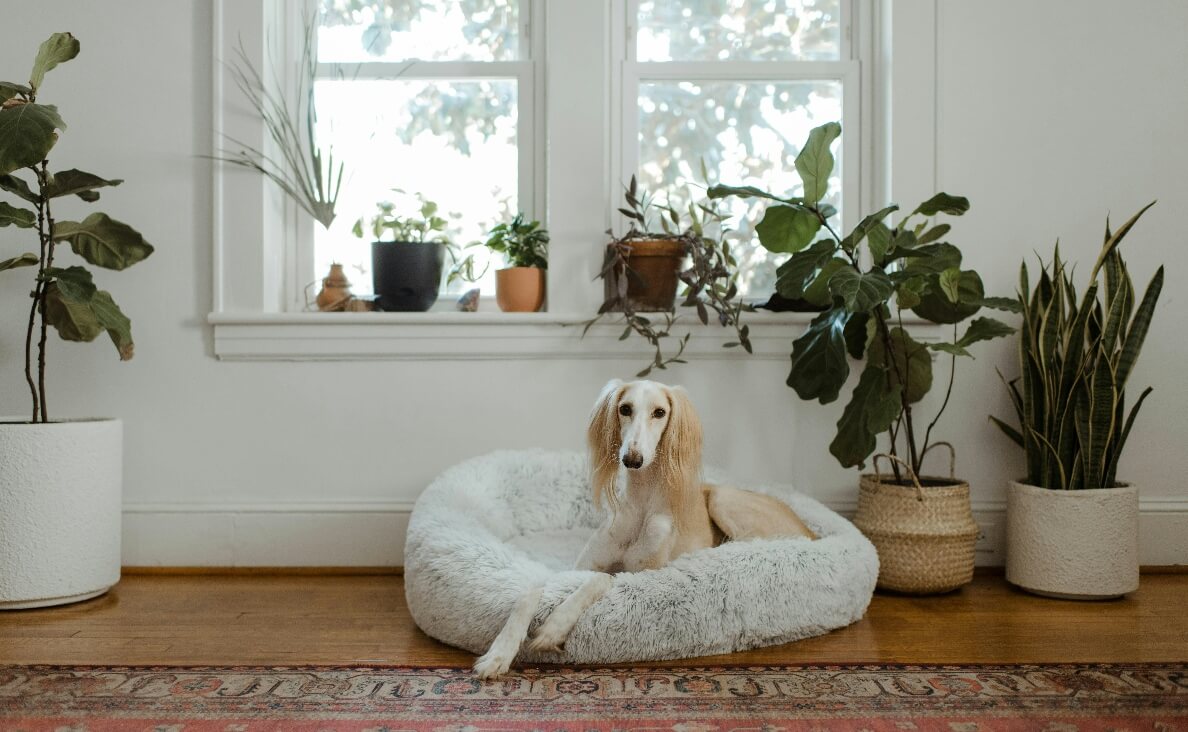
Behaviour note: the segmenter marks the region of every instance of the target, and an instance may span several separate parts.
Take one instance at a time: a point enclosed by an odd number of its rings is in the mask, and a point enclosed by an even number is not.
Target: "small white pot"
[[[120,563],[122,484],[122,423],[118,420],[86,420],[39,424],[20,423],[0,417],[0,610],[51,606],[84,600],[101,595],[120,580]]]
[[[1138,492],[1136,487],[1127,485],[1115,488],[1084,490],[1052,490],[1012,481],[1008,490],[1007,519],[1007,580],[1018,587],[1040,595],[1069,599],[1105,599],[1118,597],[1137,590],[1139,583],[1138,543]]]

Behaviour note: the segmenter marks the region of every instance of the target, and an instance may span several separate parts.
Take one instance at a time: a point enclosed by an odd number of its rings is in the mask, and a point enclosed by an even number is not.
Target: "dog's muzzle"
[[[622,459],[622,462],[624,466],[630,469],[638,469],[642,467],[643,463],[642,455],[633,451],[625,454]]]

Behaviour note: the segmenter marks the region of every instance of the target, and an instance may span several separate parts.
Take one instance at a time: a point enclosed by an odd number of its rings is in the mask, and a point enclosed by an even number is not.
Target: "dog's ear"
[[[670,403],[670,416],[659,446],[660,458],[669,501],[674,510],[674,518],[679,518],[683,504],[700,496],[702,448],[702,425],[687,391],[682,386],[664,388]]]
[[[604,499],[612,509],[616,504],[615,480],[618,474],[620,441],[621,437],[617,412],[618,403],[624,384],[621,379],[612,379],[603,388],[591,412],[587,435],[590,479],[596,505],[601,505]]]

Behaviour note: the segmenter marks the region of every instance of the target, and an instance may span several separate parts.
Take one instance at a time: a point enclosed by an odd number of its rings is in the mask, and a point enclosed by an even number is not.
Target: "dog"
[[[740,489],[703,483],[701,474],[702,426],[686,390],[652,381],[625,382],[614,379],[603,388],[592,411],[587,431],[591,482],[595,503],[611,508],[605,520],[588,541],[575,564],[577,569],[598,572],[555,608],[527,644],[534,651],[560,650],[584,611],[599,600],[612,586],[612,574],[662,568],[683,554],[732,541],[774,537],[817,537],[792,509],[778,499]],[[506,674],[528,632],[543,590],[537,585],[520,597],[489,650],[475,662],[475,672],[483,679]]]

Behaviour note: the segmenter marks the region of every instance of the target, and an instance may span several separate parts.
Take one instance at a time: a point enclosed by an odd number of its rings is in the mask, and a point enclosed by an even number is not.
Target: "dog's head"
[[[702,433],[700,421],[684,388],[667,386],[654,381],[634,381],[627,384],[615,378],[604,387],[592,411],[588,432],[592,484],[597,501],[605,498],[613,507],[616,499],[614,483],[620,466],[633,470],[646,470],[656,465],[671,495],[699,482],[701,459]]]

